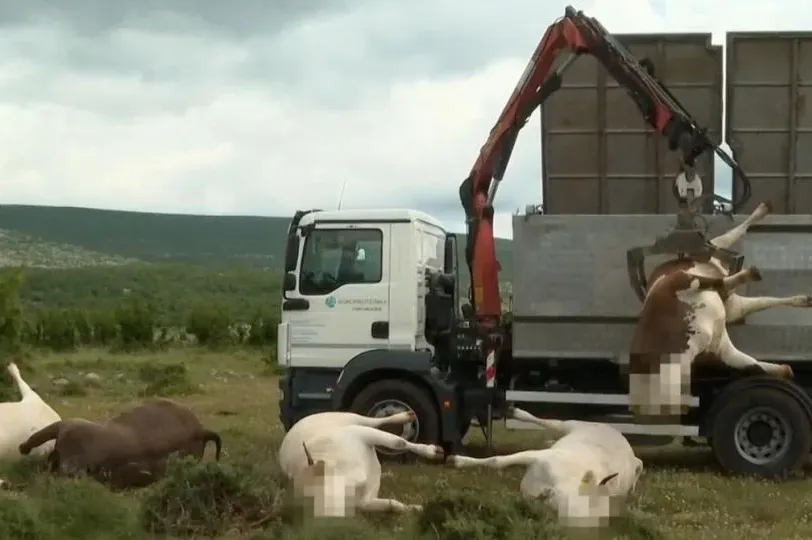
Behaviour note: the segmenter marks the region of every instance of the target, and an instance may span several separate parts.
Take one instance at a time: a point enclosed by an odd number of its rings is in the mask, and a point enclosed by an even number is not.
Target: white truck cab
[[[285,387],[287,406],[294,406],[299,411],[329,410],[332,390],[337,377],[349,362],[363,353],[374,350],[431,351],[432,347],[426,338],[426,295],[429,288],[426,276],[443,274],[447,261],[447,234],[441,222],[426,213],[405,209],[377,209],[299,212],[289,230],[281,319],[278,330],[278,362],[286,368]]]

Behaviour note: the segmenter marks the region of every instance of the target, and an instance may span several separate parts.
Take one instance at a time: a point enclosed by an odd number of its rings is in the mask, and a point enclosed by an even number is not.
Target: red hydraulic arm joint
[[[617,82],[624,87],[652,128],[667,138],[670,150],[680,150],[683,164],[692,166],[696,158],[707,150],[716,151],[740,178],[745,177],[737,164],[714,143],[709,140],[706,133],[666,88],[655,78],[653,65],[647,60],[638,61],[596,20],[568,6],[563,17],[547,29],[491,132],[469,174],[460,187],[460,199],[466,215],[467,231],[466,257],[471,279],[471,306],[482,334],[496,337],[501,316],[501,303],[493,228],[493,202],[499,184],[502,180],[519,132],[535,109],[560,87],[563,73],[580,54],[593,55]],[[571,53],[551,72],[559,52],[566,50]],[[497,344],[492,344],[486,347],[489,353]]]

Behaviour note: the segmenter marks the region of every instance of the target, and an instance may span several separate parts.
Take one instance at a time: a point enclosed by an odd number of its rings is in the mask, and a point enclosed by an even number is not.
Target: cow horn
[[[302,444],[307,460],[308,466],[313,466],[315,462],[314,462],[313,458],[308,449],[304,441]]]

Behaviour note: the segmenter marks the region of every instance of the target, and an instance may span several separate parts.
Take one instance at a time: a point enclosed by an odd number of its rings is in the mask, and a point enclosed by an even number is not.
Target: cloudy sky
[[[62,205],[165,212],[267,215],[288,215],[300,207],[335,207],[345,180],[344,207],[409,206],[432,212],[458,230],[462,219],[456,191],[546,26],[563,14],[563,5],[553,1],[514,0],[500,4],[476,0],[143,0],[0,0],[0,203]],[[812,29],[812,0],[591,0],[575,4],[614,32],[642,32]],[[510,212],[540,199],[539,119],[535,114],[520,138],[498,201],[497,234],[510,236]]]

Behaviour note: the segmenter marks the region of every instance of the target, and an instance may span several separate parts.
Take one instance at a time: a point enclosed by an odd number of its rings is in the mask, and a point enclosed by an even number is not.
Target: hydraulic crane
[[[499,185],[503,178],[519,132],[535,109],[562,86],[562,75],[580,55],[587,54],[596,58],[607,72],[626,90],[648,124],[667,139],[669,149],[678,153],[681,172],[674,183],[674,195],[681,203],[674,231],[649,246],[631,249],[627,254],[629,278],[636,293],[642,300],[646,287],[644,258],[649,255],[670,253],[698,258],[714,256],[730,262],[733,267],[740,266],[742,258],[735,253],[716,249],[707,241],[707,225],[701,214],[702,204],[709,199],[726,204],[730,217],[750,198],[749,181],[735,160],[708,137],[706,129],[700,126],[656,76],[652,62],[647,59],[637,60],[595,19],[567,5],[563,17],[550,26],[542,37],[520,79],[481,150],[468,176],[460,186],[460,199],[466,215],[467,231],[466,258],[471,280],[470,302],[483,343],[485,354],[491,360],[497,356],[505,336],[501,324],[502,311],[493,228],[493,203]],[[734,202],[712,193],[703,194],[701,180],[694,170],[695,159],[708,150],[715,152],[733,171],[735,179],[743,183],[742,196]],[[570,53],[553,69],[555,62],[563,51]]]

